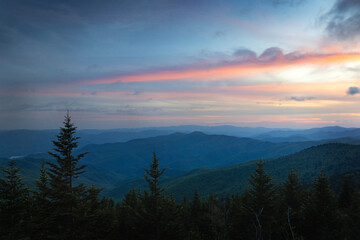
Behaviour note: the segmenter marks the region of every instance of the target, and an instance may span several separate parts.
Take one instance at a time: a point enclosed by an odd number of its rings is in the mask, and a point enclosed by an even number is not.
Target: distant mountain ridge
[[[356,170],[360,170],[360,147],[356,145],[333,143],[310,147],[299,152],[278,158],[265,160],[265,169],[269,174],[273,176],[276,182],[283,182],[286,178],[290,170],[293,169],[297,171],[302,182],[307,182],[315,180],[318,174],[322,171],[328,176],[332,176],[342,174]],[[256,167],[256,161],[252,161],[230,166],[206,171],[174,179],[165,185],[169,192],[176,192],[177,196],[191,196],[191,188],[198,189],[201,194],[206,195],[213,193],[224,195],[243,191],[248,185],[248,177],[252,174]]]
[[[360,138],[360,128],[344,128],[337,126],[333,127],[329,127],[317,128],[302,130],[278,130],[272,131],[255,136],[252,136],[256,139],[267,141],[276,142],[282,142],[289,141],[287,142],[309,141],[316,141],[328,139],[347,138],[349,137],[354,138]]]
[[[297,171],[302,182],[307,183],[316,179],[317,175],[322,171],[328,176],[336,182],[336,186],[341,185],[341,177],[348,173],[352,176],[357,175],[352,178],[359,182],[360,162],[360,146],[354,145],[335,143],[330,143],[322,145],[310,147],[299,152],[278,158],[270,159],[265,159],[265,170],[279,183],[285,180],[290,170],[293,169]],[[256,167],[256,160],[220,168],[210,169],[198,169],[181,176],[170,178],[164,178],[162,183],[167,192],[173,194],[178,200],[185,196],[191,198],[196,188],[201,196],[206,196],[216,193],[223,196],[241,192],[248,187],[248,178],[254,171]],[[145,182],[141,177],[124,182],[116,188],[108,193],[116,199],[120,198],[133,187],[138,188],[146,188]]]
[[[200,131],[210,135],[225,135],[239,137],[246,137],[264,141],[277,142],[293,142],[316,141],[328,139],[343,138],[351,137],[354,138],[360,138],[360,128],[329,127],[300,130],[288,129],[276,129],[259,127],[255,128],[247,127],[237,127],[229,125],[217,126],[207,126],[185,125],[183,126],[161,127],[155,127],[131,129],[121,128],[123,129],[114,129],[102,130],[90,129],[78,130],[77,135],[81,138],[79,142],[80,147],[90,144],[98,144],[122,142],[126,142],[135,139],[144,138],[167,135],[178,132],[181,133],[190,133],[196,131]],[[0,157],[23,156],[42,152],[45,153],[52,149],[52,140],[55,140],[58,129],[51,130],[4,130],[0,131]]]
[[[116,198],[120,197],[132,187],[147,187],[143,179],[144,168],[148,168],[152,157],[152,152],[156,151],[160,161],[161,167],[167,167],[166,173],[162,181],[168,192],[173,193],[178,197],[187,196],[192,196],[194,189],[198,189],[203,196],[212,193],[229,194],[242,191],[247,185],[247,179],[255,168],[255,159],[266,159],[265,169],[279,181],[283,181],[291,168],[298,170],[300,178],[304,181],[313,180],[320,171],[324,170],[329,176],[340,175],[347,172],[360,170],[360,146],[338,143],[323,144],[331,141],[349,143],[360,144],[360,139],[346,138],[333,140],[293,143],[271,143],[248,138],[240,138],[222,135],[209,135],[199,132],[195,132],[188,134],[180,133],[141,139],[137,139],[122,143],[114,143],[91,145],[78,149],[75,153],[90,152],[81,162],[88,165],[87,171],[79,180],[89,185],[94,184],[105,189],[104,193]],[[22,158],[16,159],[26,182],[34,187],[34,180],[38,177],[41,164],[44,160],[41,155],[34,155],[35,158]],[[9,159],[0,159],[0,167],[6,167]],[[49,159],[49,154],[44,156]]]
[[[199,132],[194,132],[189,134],[179,133],[142,139],[137,139],[122,143],[112,143],[97,145],[88,145],[78,150],[78,153],[83,152],[90,152],[84,159],[84,161],[94,165],[99,165],[104,168],[123,174],[130,176],[134,176],[143,173],[143,168],[147,166],[151,158],[151,154],[155,151],[161,160],[160,162],[163,167],[188,171],[197,168],[215,168],[261,158],[271,158],[278,157],[299,151],[321,143],[315,142],[287,143],[274,143],[261,141],[249,138],[241,138],[223,135],[209,135]]]
[[[84,183],[89,186],[94,184],[98,187],[103,188],[109,190],[117,186],[124,180],[124,176],[104,169],[98,166],[90,165],[88,164],[86,168],[86,172],[79,177],[75,182],[80,182]],[[20,168],[20,173],[25,183],[31,188],[35,188],[35,180],[39,178],[41,165],[46,163],[46,159],[26,158],[19,158],[15,160],[16,166]],[[0,168],[7,168],[8,166],[9,159],[0,158]],[[0,171],[0,177],[4,177],[4,172]]]

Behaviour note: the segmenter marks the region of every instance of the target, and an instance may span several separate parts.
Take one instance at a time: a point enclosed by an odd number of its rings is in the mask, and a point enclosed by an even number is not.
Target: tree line
[[[326,239],[360,239],[360,193],[345,176],[340,193],[336,196],[330,186],[329,179],[321,172],[310,188],[302,185],[296,172],[291,170],[285,183],[276,185],[273,179],[264,171],[264,162],[258,161],[256,170],[249,176],[249,188],[241,194],[223,197],[213,195],[203,198],[195,191],[192,199],[184,199],[178,203],[171,195],[166,195],[159,184],[165,169],[159,168],[159,160],[155,153],[148,169],[145,169],[145,179],[150,187],[144,191],[133,189],[128,192],[121,202],[116,203],[111,199],[100,196],[101,189],[94,186],[89,187],[82,184],[77,184],[74,180],[85,171],[85,165],[78,163],[87,153],[74,156],[72,152],[77,146],[76,128],[67,114],[56,140],[53,141],[54,149],[50,154],[57,162],[46,162],[40,170],[40,176],[36,183],[36,189],[31,190],[24,185],[14,160],[10,160],[8,168],[4,168],[5,178],[0,180],[0,239],[49,239],[72,240],[82,239],[167,240],[238,240],[301,239],[319,240]]]

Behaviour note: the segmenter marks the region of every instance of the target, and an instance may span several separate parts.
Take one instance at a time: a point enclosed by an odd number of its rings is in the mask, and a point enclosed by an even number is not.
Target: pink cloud
[[[82,81],[78,84],[89,85],[108,84],[120,82],[156,82],[182,80],[211,81],[216,81],[224,79],[230,79],[238,77],[249,76],[265,73],[269,73],[278,72],[290,68],[301,66],[324,66],[341,63],[357,61],[360,61],[360,53],[336,53],[332,54],[306,53],[295,52],[284,55],[280,49],[272,48],[267,50],[261,55],[254,59],[248,59],[248,61],[242,61],[234,60],[217,64],[219,65],[203,66],[193,66],[186,69],[178,70],[162,70],[146,73],[138,73],[109,78]]]

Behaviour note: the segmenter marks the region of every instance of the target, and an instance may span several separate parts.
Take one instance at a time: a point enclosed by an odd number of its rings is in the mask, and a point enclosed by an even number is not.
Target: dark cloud
[[[360,93],[360,88],[355,86],[351,87],[349,87],[347,91],[347,94],[350,95],[354,95]]]
[[[139,90],[135,90],[132,94],[133,95],[139,95],[143,92]]]
[[[261,55],[260,55],[258,59],[261,61],[266,62],[274,61],[275,60],[284,56],[283,52],[280,48],[274,47],[266,49]]]
[[[273,5],[275,6],[279,6],[286,5],[295,6],[301,4],[307,0],[272,0]]]
[[[262,53],[258,57],[256,53],[250,50],[243,48],[236,50],[233,54],[236,58],[237,62],[251,61],[264,62],[270,62],[275,61],[279,59],[294,60],[304,57],[303,56],[307,54],[304,52],[297,51],[289,53],[285,55],[283,52],[283,50],[277,47],[272,47],[267,49]]]
[[[312,96],[308,97],[302,97],[292,96],[288,99],[290,100],[297,101],[303,101],[312,100],[316,98],[314,97],[310,97]]]
[[[327,24],[326,29],[331,36],[341,40],[350,39],[360,36],[360,0],[337,0],[335,4],[331,10],[327,14],[322,17],[328,21]]]
[[[250,50],[243,48],[236,50],[233,55],[238,59],[236,60],[245,61],[251,61],[257,59],[257,57],[256,53]]]
[[[223,37],[225,34],[225,32],[219,30],[215,32],[214,35],[215,38]]]

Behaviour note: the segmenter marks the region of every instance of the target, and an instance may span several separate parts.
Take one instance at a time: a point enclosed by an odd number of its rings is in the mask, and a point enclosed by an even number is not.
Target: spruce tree
[[[159,160],[154,152],[153,156],[153,160],[150,164],[150,168],[146,170],[145,179],[148,183],[150,192],[145,191],[141,199],[141,213],[142,223],[141,225],[144,232],[144,239],[164,240],[167,239],[183,239],[180,225],[181,223],[179,208],[174,199],[174,198],[163,195],[165,190],[160,187],[160,178],[166,169],[159,169]]]
[[[346,175],[344,178],[341,190],[338,199],[338,205],[340,213],[341,219],[341,235],[342,239],[354,239],[354,236],[359,236],[359,232],[358,227],[360,222],[359,211],[359,203],[357,198],[358,196],[357,192],[350,182],[349,177]]]
[[[150,196],[155,200],[157,200],[153,203],[156,204],[160,197],[163,191],[164,190],[159,187],[160,179],[161,175],[165,172],[165,168],[160,170],[159,165],[159,160],[157,157],[155,151],[153,154],[153,160],[150,164],[150,168],[149,169],[145,169],[146,173],[144,176],[149,186],[150,192]]]
[[[348,176],[345,176],[343,182],[342,186],[338,199],[338,205],[340,209],[344,210],[348,210],[350,207],[352,203],[353,197],[355,191],[350,183],[349,178]]]
[[[29,215],[30,204],[29,191],[27,187],[23,184],[21,176],[19,173],[20,169],[16,167],[15,161],[10,159],[8,168],[3,168],[2,170],[5,174],[5,180],[0,179],[0,235],[2,239],[7,239],[12,240],[21,239],[28,235],[28,226],[30,214]]]
[[[303,213],[302,215],[303,203],[305,198],[305,194],[299,179],[297,172],[292,169],[289,174],[287,179],[283,185],[282,192],[282,198],[281,211],[283,219],[282,222],[284,226],[285,232],[288,237],[292,239],[296,238],[299,234],[301,232],[303,220]]]
[[[38,180],[36,180],[37,191],[35,191],[33,198],[32,219],[32,239],[48,239],[51,234],[51,230],[48,224],[51,218],[50,212],[51,212],[49,197],[48,178],[44,163],[40,170],[40,175]]]
[[[209,206],[201,198],[197,190],[195,189],[193,199],[188,206],[187,211],[186,217],[184,220],[184,225],[186,229],[187,235],[189,239],[200,239],[198,240],[207,239],[211,239],[212,234],[211,229],[211,220],[209,212]]]
[[[249,181],[251,187],[249,191],[249,204],[248,208],[252,215],[252,219],[254,228],[254,234],[256,239],[271,239],[275,231],[276,211],[276,190],[275,185],[271,177],[265,172],[264,167],[264,162],[262,161],[257,162],[257,167],[254,174],[251,175]]]
[[[164,200],[163,189],[159,186],[160,180],[161,175],[164,173],[165,169],[159,169],[159,160],[154,151],[153,155],[153,159],[150,164],[150,168],[145,170],[146,174],[144,176],[149,186],[149,194],[145,192],[142,199],[144,209],[142,216],[148,229],[144,229],[149,235],[149,237],[158,240],[163,239],[163,234],[164,230],[161,225],[162,221],[161,217],[162,213],[162,207]]]
[[[305,239],[314,239],[323,240],[339,239],[339,228],[341,228],[340,224],[339,219],[336,200],[333,192],[330,186],[329,180],[323,172],[321,172],[316,179],[314,189],[312,195],[307,204],[305,212],[305,217],[304,234]]]
[[[75,136],[76,128],[72,122],[68,111],[63,122],[63,127],[60,128],[60,132],[57,136],[57,140],[53,141],[54,147],[53,152],[48,153],[55,158],[56,162],[47,162],[49,167],[48,171],[49,181],[49,198],[51,202],[52,214],[51,228],[54,230],[55,238],[60,239],[79,239],[81,234],[78,223],[84,213],[82,202],[85,198],[87,193],[87,189],[84,184],[75,184],[74,181],[78,176],[84,172],[85,165],[79,165],[79,160],[84,157],[87,153],[82,153],[76,156],[73,155],[73,150],[79,146],[77,141],[80,138]]]
[[[121,235],[124,239],[133,240],[142,239],[146,237],[146,235],[143,236],[144,230],[143,231],[144,222],[142,216],[142,205],[140,201],[139,193],[133,188],[126,194],[121,204],[118,205],[116,214],[117,220],[117,225],[114,231],[114,235]]]

